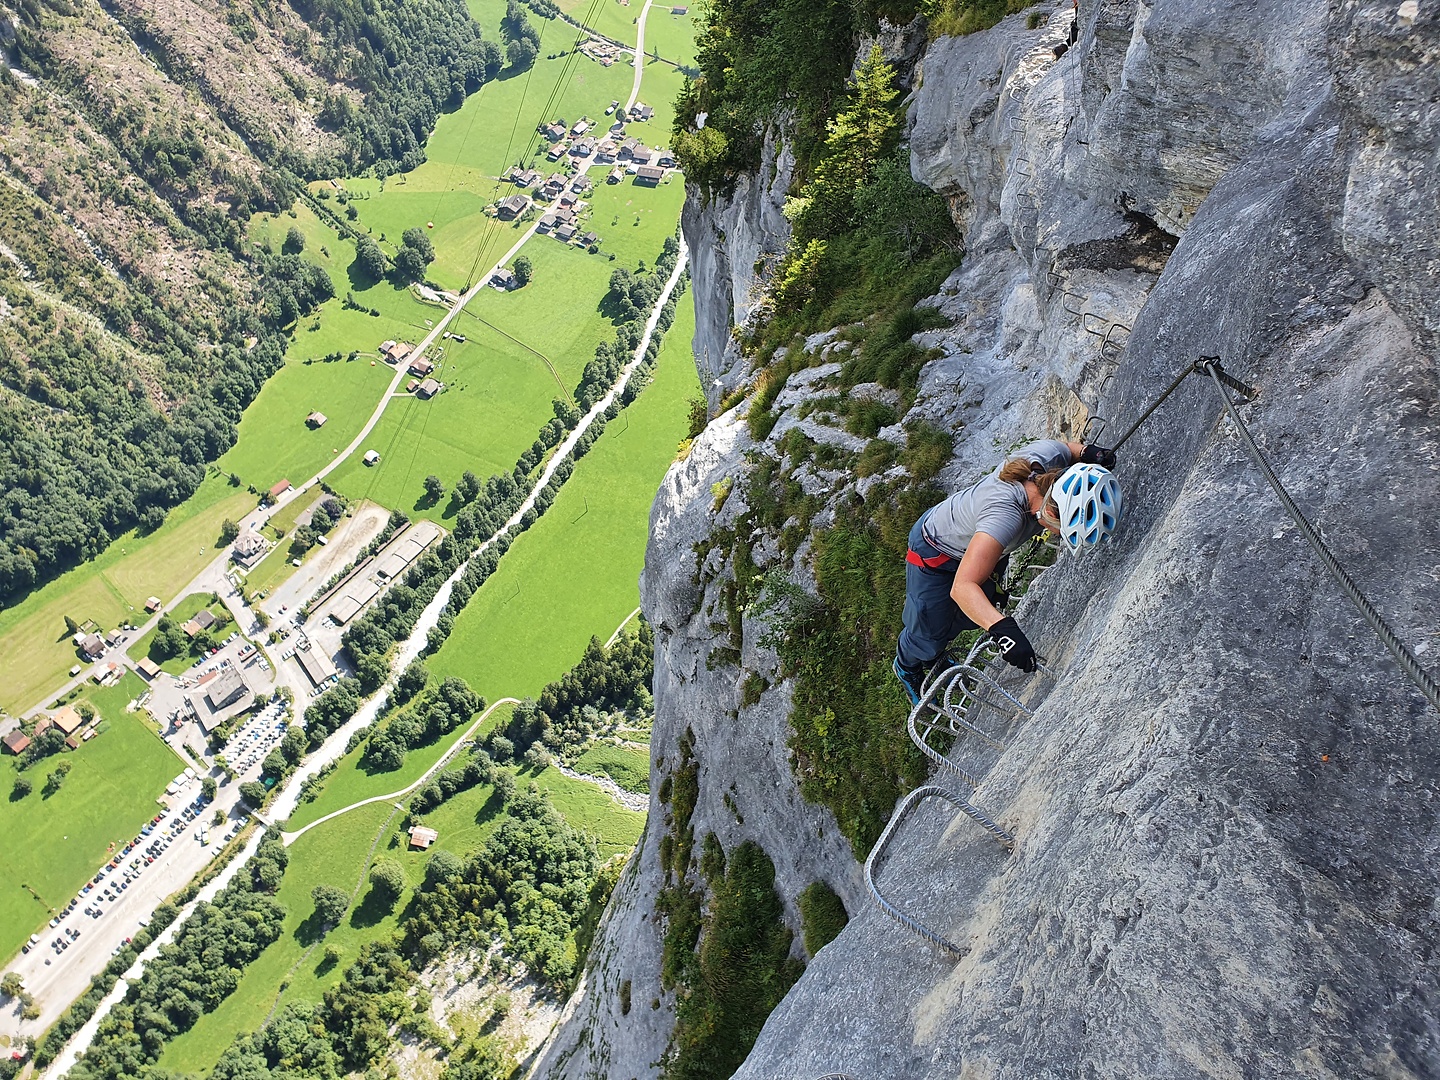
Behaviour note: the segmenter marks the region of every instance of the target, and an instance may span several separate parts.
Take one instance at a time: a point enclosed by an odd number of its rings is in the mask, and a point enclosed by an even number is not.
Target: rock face
[[[795,163],[787,148],[768,139],[758,173],[741,176],[732,191],[707,197],[692,189],[682,212],[681,227],[691,251],[690,273],[695,287],[696,331],[692,344],[701,380],[713,410],[726,392],[744,380],[745,367],[731,328],[747,323],[763,291],[763,269],[782,253],[791,229],[781,213]]]
[[[1192,376],[1123,448],[1119,469],[1128,511],[1119,542],[1043,574],[1016,615],[1059,676],[1025,683],[1033,717],[1010,723],[973,799],[1019,838],[1009,856],[969,820],[932,799],[899,827],[878,875],[888,898],[963,948],[958,961],[908,934],[867,901],[858,868],[826,812],[799,799],[786,757],[787,684],[740,709],[733,668],[706,669],[719,640],[697,582],[692,545],[732,519],[734,495],[717,513],[712,483],[744,473],[750,440],[733,413],[714,422],[656,499],[643,596],[657,635],[655,758],[669,757],[688,726],[702,767],[695,828],[764,845],[788,906],[809,880],[829,881],[852,915],[771,1016],[738,1077],[1242,1077],[1440,1076],[1437,870],[1440,722],[1315,560],[1254,468],[1209,383]],[[1068,4],[1032,31],[1020,15],[985,33],[930,45],[910,112],[913,174],[948,197],[967,238],[967,258],[935,299],[952,323],[920,338],[944,353],[925,368],[913,412],[960,432],[946,483],[975,478],[1021,438],[1078,432],[1089,412],[1111,419],[1101,442],[1114,442],[1180,369],[1209,354],[1261,395],[1240,410],[1289,490],[1357,581],[1433,672],[1440,638],[1440,384],[1435,363],[1440,290],[1440,17],[1434,4],[1100,2],[1082,4],[1079,43],[1058,63],[1050,50],[1069,28]],[[536,1075],[653,1077],[672,1010],[658,986],[658,802],[651,827],[605,921],[600,962]],[[737,252],[695,279],[710,336],[736,306]],[[719,210],[689,207],[686,238],[700,252]],[[774,673],[747,620],[742,664]],[[726,222],[763,220],[757,182]],[[614,988],[628,977],[635,1006],[622,1017]],[[724,804],[734,791],[744,824]]]

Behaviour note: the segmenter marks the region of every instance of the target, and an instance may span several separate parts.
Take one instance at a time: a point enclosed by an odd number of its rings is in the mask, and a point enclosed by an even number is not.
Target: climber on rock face
[[[1098,446],[1042,439],[1025,447],[980,482],[954,494],[922,515],[910,532],[904,610],[894,669],[912,704],[918,703],[927,674],[954,665],[946,650],[954,637],[967,630],[985,628],[1007,662],[1027,672],[1036,669],[1035,651],[1013,618],[1002,615],[1000,585],[1010,553],[1044,529],[1060,534],[1062,544],[1077,555],[1111,534],[1121,513],[1119,487],[1108,470],[1115,465],[1115,452]]]

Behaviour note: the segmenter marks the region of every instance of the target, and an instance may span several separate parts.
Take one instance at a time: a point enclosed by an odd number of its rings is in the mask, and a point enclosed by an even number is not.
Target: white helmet
[[[1122,516],[1122,498],[1120,486],[1110,471],[1095,464],[1074,464],[1062,474],[1050,492],[1058,509],[1061,541],[1072,553],[1078,555],[1095,546],[1114,532]]]

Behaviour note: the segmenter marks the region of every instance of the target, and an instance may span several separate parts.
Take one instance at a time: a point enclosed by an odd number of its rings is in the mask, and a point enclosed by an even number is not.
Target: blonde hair
[[[1060,526],[1058,506],[1049,492],[1063,472],[1063,468],[1043,471],[1040,463],[1024,458],[1012,458],[1003,463],[997,478],[1004,482],[1022,484],[1027,481],[1035,483],[1043,500],[1039,518],[1041,524],[1052,531],[1059,532]]]

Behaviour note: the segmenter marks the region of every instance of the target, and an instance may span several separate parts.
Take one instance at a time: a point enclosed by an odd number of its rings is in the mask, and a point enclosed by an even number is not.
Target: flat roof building
[[[295,653],[296,658],[309,680],[318,688],[322,687],[338,676],[338,672],[333,663],[323,652],[313,648]]]
[[[238,670],[232,667],[227,669],[207,687],[204,697],[213,710],[219,711],[241,699],[248,692],[249,688]]]

